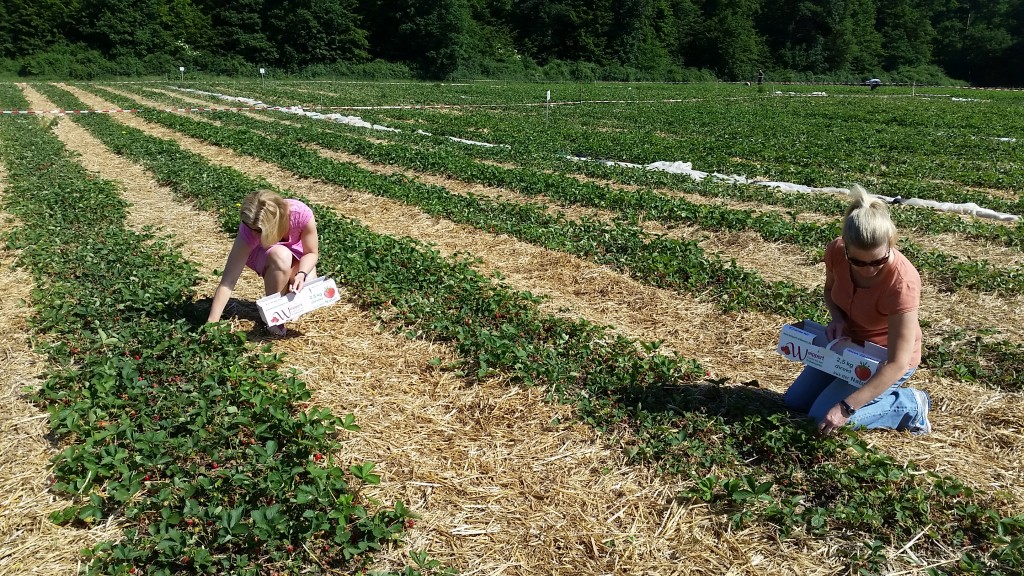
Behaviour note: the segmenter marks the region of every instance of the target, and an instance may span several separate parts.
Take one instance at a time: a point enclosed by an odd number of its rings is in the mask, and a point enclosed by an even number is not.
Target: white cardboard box
[[[324,277],[319,277],[305,283],[302,289],[298,293],[290,292],[284,295],[276,294],[269,295],[256,301],[262,319],[269,326],[273,326],[283,324],[287,321],[293,321],[303,314],[319,308],[333,304],[341,298],[334,280]]]
[[[799,322],[783,326],[776,352],[791,360],[797,361],[843,379],[858,387],[862,385],[877,371],[879,364],[887,360],[887,349],[870,342],[858,345],[846,337],[829,342],[825,333],[825,327],[810,320],[804,320]]]

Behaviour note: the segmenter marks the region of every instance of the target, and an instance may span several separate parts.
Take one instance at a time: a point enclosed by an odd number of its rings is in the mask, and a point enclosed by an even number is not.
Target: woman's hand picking
[[[835,404],[828,412],[819,424],[818,428],[821,433],[826,434],[831,434],[837,431],[849,422],[849,417],[845,416],[842,408],[840,404]]]

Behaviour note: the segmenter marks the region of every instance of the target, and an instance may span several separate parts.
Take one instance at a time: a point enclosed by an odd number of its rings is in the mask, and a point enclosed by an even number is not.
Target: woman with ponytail
[[[832,316],[825,333],[830,340],[844,337],[871,342],[887,348],[888,356],[872,377],[859,388],[846,381],[808,366],[785,393],[784,401],[789,408],[806,413],[816,421],[821,432],[832,433],[848,423],[856,427],[907,430],[915,434],[929,433],[931,428],[928,418],[930,399],[925,391],[902,387],[920,364],[922,335],[918,317],[922,284],[918,271],[896,247],[896,230],[885,202],[868,194],[862,187],[854,184],[842,228],[842,235],[826,246],[824,300]]]
[[[318,238],[314,216],[310,208],[297,200],[283,198],[273,191],[264,189],[251,194],[241,202],[239,229],[225,266],[220,283],[215,293],[208,318],[209,323],[219,320],[244,267],[248,266],[264,279],[266,295],[301,290],[306,280],[316,276],[315,268],[318,260]],[[272,333],[283,336],[286,332],[284,325],[267,327]]]

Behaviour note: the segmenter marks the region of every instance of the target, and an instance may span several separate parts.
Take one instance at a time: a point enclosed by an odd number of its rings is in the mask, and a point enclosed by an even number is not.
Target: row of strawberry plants
[[[724,310],[734,309],[738,306],[756,306],[763,310],[793,317],[818,317],[823,314],[819,296],[806,290],[794,288],[790,283],[766,283],[733,267],[723,269],[716,260],[709,266],[702,253],[690,243],[661,239],[645,242],[646,235],[631,225],[620,224],[612,228],[589,222],[577,223],[548,215],[542,206],[517,204],[449,194],[444,189],[420,184],[401,177],[385,177],[325,158],[296,144],[268,139],[250,131],[219,127],[175,115],[157,112],[146,112],[149,118],[186,133],[278,164],[301,175],[328,180],[342,185],[364,188],[376,194],[414,204],[432,213],[490,231],[500,231],[549,248],[566,251],[604,263],[614,264],[641,280],[655,285],[716,295]],[[984,369],[992,386],[1012,390],[1024,388],[1024,374],[1012,367],[1024,359],[1024,350],[1018,345],[1003,341],[987,341],[982,345],[987,349],[999,349],[1001,362]],[[934,361],[926,355],[925,364],[945,374],[955,375],[964,372],[964,365],[981,366],[975,357],[964,357],[962,363],[950,363],[946,357]],[[658,248],[673,256],[658,255]],[[679,256],[681,248],[687,250],[685,258]],[[131,101],[122,99],[124,106]]]
[[[892,546],[916,534],[924,522],[932,522],[934,539],[925,544],[927,554],[939,554],[943,546],[965,552],[958,572],[1008,571],[1023,565],[1019,553],[1019,518],[1000,516],[995,499],[971,492],[954,479],[924,474],[916,465],[901,465],[874,452],[855,435],[821,439],[802,421],[777,412],[778,404],[764,402],[766,396],[740,388],[692,385],[702,372],[694,362],[656,353],[657,345],[639,345],[584,322],[542,315],[530,294],[517,292],[471,270],[471,261],[444,259],[435,250],[411,240],[375,235],[356,223],[313,204],[322,236],[324,271],[341,279],[362,305],[377,310],[387,323],[410,334],[452,342],[463,358],[461,369],[482,376],[499,370],[517,381],[548,386],[559,399],[575,403],[579,417],[593,426],[613,433],[625,426],[632,430],[626,452],[636,460],[655,462],[664,471],[694,479],[696,488],[687,497],[709,500],[733,512],[735,522],[746,523],[762,517],[782,526],[787,533],[805,530],[821,538],[828,532],[854,548],[871,533]],[[153,138],[103,116],[75,118],[113,149],[146,165],[162,181],[220,214],[224,230],[237,230],[239,193],[230,194],[206,176],[216,168],[171,142]],[[219,170],[238,190],[260,185],[233,171]],[[791,477],[810,479],[805,483],[790,483]],[[855,513],[862,509],[871,510],[870,517]],[[871,485],[850,481],[870,478]],[[992,546],[986,555],[977,551]]]
[[[688,176],[657,170],[638,169],[591,161],[582,161],[562,155],[539,155],[519,147],[492,147],[470,146],[456,143],[443,136],[427,139],[412,133],[387,132],[373,135],[376,139],[402,142],[420,149],[429,148],[448,155],[464,155],[477,160],[489,160],[514,164],[527,169],[600,179],[619,185],[636,186],[700,195],[704,197],[756,203],[785,208],[798,213],[815,213],[830,216],[841,214],[845,208],[846,199],[832,194],[823,193],[811,194],[786,192],[755,184],[729,184],[710,178],[697,182]],[[1024,227],[1003,225],[982,219],[966,219],[958,216],[923,208],[894,210],[893,218],[901,229],[928,234],[955,233],[971,238],[991,241],[1017,248],[1024,247]],[[365,135],[365,129],[338,126],[326,127],[322,121],[302,119],[301,124],[323,130],[332,130]],[[878,192],[896,196],[899,192],[888,189],[888,182],[881,182],[877,187]],[[294,116],[281,113],[269,113],[280,119]]]
[[[688,177],[659,171],[640,170],[606,165],[602,163],[574,161],[563,156],[545,156],[526,153],[522,147],[479,147],[455,143],[445,137],[425,139],[423,135],[409,132],[385,132],[375,135],[378,140],[388,140],[409,145],[418,152],[412,164],[404,160],[401,165],[417,169],[426,169],[420,157],[430,153],[447,160],[446,168],[450,171],[455,163],[462,164],[468,159],[475,160],[486,159],[514,163],[532,172],[551,171],[561,174],[577,174],[623,184],[662,188],[713,197],[780,206],[803,212],[809,211],[829,215],[841,214],[845,207],[843,200],[831,194],[798,194],[781,192],[761,186],[718,184],[711,179],[699,184]],[[965,219],[925,209],[909,209],[894,211],[894,219],[901,228],[928,233],[958,233],[969,237],[999,242],[1011,246],[1024,247],[1024,228],[996,224],[975,219]],[[291,122],[319,131],[365,136],[365,129],[346,127],[290,114],[270,112],[273,117]],[[164,93],[137,87],[134,92],[159,101],[171,102],[178,106],[195,105]]]
[[[215,118],[233,126],[239,126],[291,141],[314,144],[359,155],[377,163],[401,166],[470,182],[505,188],[531,196],[545,196],[563,204],[613,210],[629,221],[655,221],[671,225],[693,224],[709,230],[728,231],[755,231],[767,242],[785,242],[806,249],[819,249],[840,234],[838,222],[824,225],[796,221],[776,213],[729,208],[714,204],[700,204],[648,190],[626,190],[577,180],[562,174],[542,172],[524,168],[509,168],[476,162],[472,158],[448,152],[439,154],[399,144],[372,143],[356,136],[282,124],[271,125],[236,113],[216,113]],[[981,259],[967,260],[925,248],[904,239],[900,247],[933,284],[945,291],[965,289],[997,292],[1003,294],[1018,294],[1024,291],[1024,273],[1018,268],[1001,268]]]
[[[364,138],[326,129],[323,123],[306,119],[297,126],[267,123],[234,113],[214,114],[218,120],[296,142],[315,144],[360,155],[374,162],[405,167],[492,186],[505,187],[530,196],[545,196],[567,204],[616,210],[629,221],[652,220],[670,224],[695,224],[707,229],[733,231],[754,230],[767,241],[791,243],[806,249],[818,249],[840,234],[838,223],[823,225],[799,222],[778,214],[732,209],[716,205],[698,204],[646,190],[629,191],[580,181],[558,173],[548,173],[526,168],[508,168],[476,162],[474,158],[451,149],[436,152],[397,143],[388,144],[372,143]],[[903,241],[902,249],[928,277],[930,281],[943,290],[974,289],[1015,295],[1024,290],[1024,276],[1018,268],[998,268],[981,259],[966,260],[935,251],[926,250],[913,242]]]
[[[298,143],[266,136],[248,129],[220,126],[165,112],[148,111],[140,113],[143,117],[189,135],[281,166],[299,175],[358,189],[420,207],[426,212],[489,231],[505,233],[550,249],[568,252],[618,269],[652,285],[704,294],[716,299],[724,310],[756,308],[796,317],[821,317],[824,308],[818,295],[787,282],[767,282],[755,273],[723,262],[720,258],[706,255],[696,243],[649,234],[630,222],[620,221],[610,224],[588,219],[577,221],[549,214],[546,205],[510,202],[471,195],[454,194],[441,187],[423,184],[401,175],[383,175],[324,157]],[[68,102],[66,92],[52,86],[43,88],[54,101]]]
[[[428,111],[367,111],[366,120],[376,123],[413,126],[437,134],[460,136],[485,133],[490,142],[525,148],[533,154],[599,157],[644,164],[656,161],[691,159],[709,171],[731,174],[755,174],[767,179],[819,186],[872,175],[867,183],[883,182],[888,194],[952,202],[974,202],[1003,212],[1022,213],[1024,205],[1018,196],[1012,199],[973,187],[987,187],[1011,191],[1023,184],[1018,173],[1005,168],[1021,162],[1020,145],[995,139],[1019,134],[1022,126],[1015,113],[1018,103],[987,104],[970,110],[960,105],[907,101],[896,103],[900,114],[879,107],[877,102],[846,99],[822,100],[771,99],[759,102],[742,100],[661,105],[558,109],[547,118],[539,112],[465,110],[456,115]],[[1006,121],[1001,129],[994,126],[997,115]],[[657,130],[636,130],[635,126],[658,126]],[[873,114],[860,115],[869,108]]]
[[[281,372],[282,357],[266,348],[256,350],[226,325],[196,326],[202,319],[193,302],[197,271],[166,239],[125,229],[126,206],[113,183],[88,174],[54,136],[32,118],[0,119],[0,150],[10,176],[4,205],[23,222],[6,240],[20,252],[18,264],[33,274],[34,329],[46,335],[45,351],[53,364],[33,398],[49,412],[52,432],[63,448],[54,458],[52,491],[74,501],[51,516],[59,524],[88,525],[122,515],[127,521],[123,541],[101,543],[88,550],[88,574],[259,574],[269,570],[288,575],[341,568],[354,571],[372,560],[371,553],[402,538],[410,512],[399,502],[392,509],[361,496],[360,484],[378,482],[371,463],[356,463],[344,472],[345,457],[336,458],[337,434],[358,429],[350,415],[341,418],[322,408],[299,409],[311,396],[303,383],[292,374]],[[10,90],[0,97],[7,104],[22,104]]]
[[[661,160],[694,159],[712,171],[750,174],[808,184],[848,181],[853,175],[879,174],[891,195],[917,196],[944,201],[970,201],[1002,211],[1021,213],[1021,203],[967,187],[982,186],[1012,189],[1021,184],[1015,172],[997,168],[1020,161],[1019,147],[994,137],[1018,134],[1022,128],[1012,99],[967,105],[947,100],[906,99],[901,101],[838,97],[813,99],[789,98],[703,98],[680,103],[648,103],[559,107],[548,112],[526,109],[463,109],[456,115],[430,110],[367,110],[362,114],[373,123],[411,125],[434,133],[473,138],[472,134],[486,133],[489,140],[548,156],[569,154],[645,163]],[[637,130],[636,126],[657,126],[657,131]],[[340,94],[334,102],[349,100],[346,94]],[[953,186],[930,180],[957,182]]]

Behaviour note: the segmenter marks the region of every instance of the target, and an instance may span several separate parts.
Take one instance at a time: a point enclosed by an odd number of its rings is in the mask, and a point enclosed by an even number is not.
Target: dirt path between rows
[[[667,346],[704,363],[715,375],[730,376],[736,381],[758,380],[762,386],[781,392],[800,370],[773,353],[782,318],[750,312],[722,317],[713,306],[686,296],[645,286],[608,270],[566,255],[430,217],[405,205],[334,186],[298,179],[279,168],[197,141],[170,130],[142,123],[152,133],[173,139],[215,161],[228,164],[320,200],[361,221],[378,232],[436,243],[443,253],[465,250],[482,259],[485,270],[499,270],[515,287],[551,297],[548,309],[611,325],[632,338],[664,340]],[[1005,489],[1020,495],[1024,507],[1024,490],[1020,481],[1024,475],[1007,456],[1024,441],[1020,412],[1024,404],[1024,395],[1003,393],[945,379],[921,370],[914,380],[933,395],[935,432],[926,441],[893,434],[877,435],[877,443],[903,458],[931,462],[936,470],[959,475],[979,487]],[[942,307],[925,293],[925,318],[934,305],[944,313],[961,312],[972,326],[971,306],[981,296],[958,294],[959,306]],[[957,323],[957,319],[939,314],[940,321]]]
[[[120,522],[116,519],[88,530],[59,527],[48,520],[49,514],[72,504],[48,492],[50,460],[59,450],[47,437],[50,431],[48,413],[29,402],[26,389],[36,389],[41,385],[47,359],[32,349],[29,319],[32,315],[31,298],[34,280],[24,269],[13,267],[18,253],[7,249],[4,241],[0,246],[0,290],[4,295],[0,311],[0,331],[4,336],[0,349],[0,485],[0,576],[63,576],[76,573],[80,562],[79,550],[120,536]],[[5,236],[20,225],[18,221],[6,212],[0,212],[0,236]],[[0,198],[4,196],[7,174],[0,163]]]
[[[629,466],[587,426],[551,423],[571,420],[570,408],[543,403],[543,390],[515,388],[497,379],[473,387],[429,365],[432,358],[454,361],[454,353],[446,347],[382,333],[368,314],[344,301],[292,326],[292,337],[274,341],[275,350],[282,351],[314,392],[313,401],[338,413],[354,413],[363,431],[343,440],[342,453],[353,462],[375,461],[384,480],[374,495],[385,502],[401,499],[421,515],[407,548],[424,550],[467,573],[552,574],[724,574],[757,574],[765,571],[833,574],[827,559],[799,549],[797,541],[779,548],[767,527],[734,534],[720,532],[719,521],[702,506],[679,506],[673,498],[680,485],[641,467]],[[80,127],[65,119],[57,130],[63,142],[80,153],[86,169],[123,183],[134,225],[159,225],[179,239],[192,238],[197,231],[215,231],[219,226],[210,215],[190,210],[142,169],[112,153]],[[182,249],[203,271],[222,266],[231,239],[217,232],[206,236],[207,250]],[[231,319],[239,329],[259,335],[249,314]],[[402,561],[398,550],[387,558],[394,565]],[[208,281],[199,288],[208,295],[215,286]],[[254,278],[243,278],[242,285],[256,285]]]
[[[217,163],[229,165],[251,175],[262,175],[274,184],[302,194],[361,221],[375,231],[396,236],[410,236],[437,243],[442,252],[467,251],[482,259],[484,269],[499,269],[513,286],[552,297],[546,308],[612,325],[628,335],[640,335],[647,339],[660,338],[686,356],[698,358],[719,375],[730,376],[736,380],[757,379],[770,390],[781,391],[799,370],[773,353],[781,318],[749,313],[721,317],[711,305],[700,303],[687,296],[649,288],[602,268],[565,255],[429,217],[417,210],[355,191],[294,177],[274,166],[221,149],[128,116],[118,116],[120,120],[152,134],[171,139]],[[1017,496],[1018,505],[1024,501],[1023,478],[1013,455],[1024,443],[1020,415],[1024,400],[1020,394],[1006,394],[936,377],[923,370],[915,377],[916,385],[933,393],[933,434],[923,439],[897,434],[875,434],[870,438],[882,449],[902,459],[913,459],[940,473],[957,475],[976,487],[1007,490]],[[80,99],[90,97],[78,91]]]

